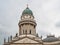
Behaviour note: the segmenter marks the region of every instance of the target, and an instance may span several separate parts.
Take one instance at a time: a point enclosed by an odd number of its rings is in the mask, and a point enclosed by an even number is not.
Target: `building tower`
[[[36,25],[37,25],[34,19],[33,13],[28,7],[27,5],[27,8],[22,12],[21,19],[18,24],[19,26],[19,36],[17,33],[13,38],[12,34],[9,38],[8,36],[8,40],[7,43],[5,37],[4,40],[4,44],[2,45],[60,45],[60,39],[55,37],[54,35],[48,35],[47,38],[43,39],[42,40],[42,35],[40,38],[37,33],[36,35]]]
[[[36,25],[37,25],[34,19],[33,12],[29,9],[28,5],[27,7],[22,13],[21,19],[18,24],[19,26],[19,35],[28,34],[36,35]]]

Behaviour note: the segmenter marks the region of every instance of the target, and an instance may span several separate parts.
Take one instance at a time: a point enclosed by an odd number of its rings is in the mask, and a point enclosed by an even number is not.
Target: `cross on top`
[[[28,5],[27,3],[27,7],[28,9]]]

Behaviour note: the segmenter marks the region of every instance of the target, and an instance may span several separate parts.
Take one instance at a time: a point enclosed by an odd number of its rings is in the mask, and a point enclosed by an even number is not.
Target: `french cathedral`
[[[21,17],[21,19],[20,19],[18,24],[19,28],[19,33],[15,33],[17,34],[13,37],[12,36],[8,37],[8,41],[6,41],[5,37],[4,40],[4,44],[2,45],[60,45],[60,39],[56,37],[54,36],[56,35],[47,35],[47,37],[43,39],[42,35],[40,38],[36,32],[36,26],[37,24],[34,18],[35,18],[33,14],[32,10],[30,10],[28,6],[27,6],[25,10],[23,10]]]

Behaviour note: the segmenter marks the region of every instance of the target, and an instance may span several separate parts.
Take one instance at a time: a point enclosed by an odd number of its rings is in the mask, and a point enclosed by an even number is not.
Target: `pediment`
[[[39,43],[39,42],[29,38],[22,38],[24,39],[20,39],[12,43]]]

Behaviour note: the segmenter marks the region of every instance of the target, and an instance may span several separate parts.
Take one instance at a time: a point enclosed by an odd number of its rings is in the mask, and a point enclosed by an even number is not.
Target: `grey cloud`
[[[60,28],[60,22],[57,22],[55,25],[55,26]]]

